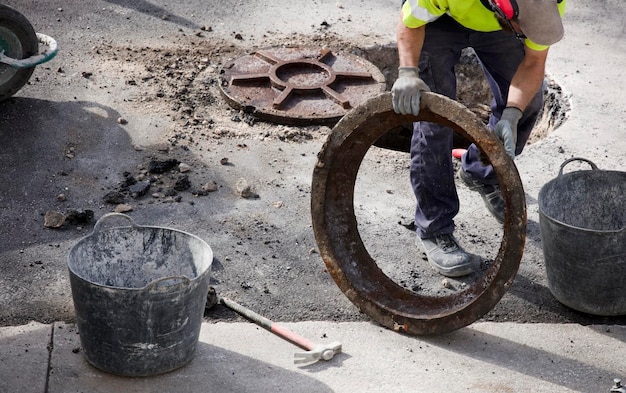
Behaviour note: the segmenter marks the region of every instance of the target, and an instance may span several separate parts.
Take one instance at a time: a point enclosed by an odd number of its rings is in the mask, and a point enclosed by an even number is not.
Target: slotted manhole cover
[[[334,52],[329,49],[301,48],[281,48],[263,49],[241,57],[223,68],[220,75],[220,84],[223,95],[232,107],[253,113],[261,119],[284,124],[334,124],[352,108],[386,90],[385,78],[377,67],[360,57],[354,55]]]

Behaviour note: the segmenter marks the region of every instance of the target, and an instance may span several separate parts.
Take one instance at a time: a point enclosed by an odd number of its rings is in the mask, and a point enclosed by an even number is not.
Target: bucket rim
[[[210,268],[207,268],[206,270],[194,278],[190,278],[186,276],[168,276],[159,278],[152,281],[142,287],[128,287],[109,285],[94,282],[69,269],[70,274],[92,286],[112,290],[122,290],[126,292],[133,291],[147,291],[157,286],[157,282],[174,279],[183,279],[182,281],[175,284],[164,286],[169,289],[177,287],[188,286],[201,282],[210,274]]]
[[[580,157],[573,157],[566,160],[561,164],[558,175],[543,185],[539,191],[538,196],[538,203],[540,218],[543,216],[555,223],[563,226],[569,229],[573,229],[589,233],[602,234],[617,234],[626,231],[626,226],[619,229],[593,229],[580,227],[566,223],[553,217],[545,212],[543,208],[543,203],[546,200],[542,196],[546,189],[550,187],[559,181],[564,181],[564,178],[575,176],[591,176],[609,173],[615,173],[626,177],[626,172],[620,171],[599,169],[595,163],[588,159]],[[572,172],[564,173],[564,169],[570,162],[579,161],[585,162],[590,165],[591,169],[574,171]]]
[[[144,291],[156,286],[158,282],[175,279],[180,279],[183,281],[168,286],[168,288],[195,283],[205,279],[205,276],[209,275],[213,264],[214,254],[210,245],[204,240],[198,236],[185,231],[161,226],[154,226],[138,225],[130,216],[120,213],[108,213],[101,217],[96,223],[93,230],[88,234],[79,239],[70,249],[66,259],[69,272],[74,276],[97,287],[130,291]],[[78,247],[91,238],[99,233],[107,231],[123,229],[150,230],[164,230],[178,233],[197,240],[205,249],[206,247],[208,263],[205,269],[195,277],[179,276],[167,276],[156,279],[141,287],[128,287],[108,285],[97,283],[90,280],[77,273],[73,267],[76,265],[72,263],[72,257]],[[114,217],[119,217],[128,220],[131,225],[117,226],[102,229],[103,220],[108,220]]]
[[[588,228],[580,227],[566,223],[551,216],[545,213],[540,202],[539,207],[540,217],[542,216],[551,221],[555,223],[565,227],[569,229],[574,229],[578,231],[599,234],[618,234],[626,231],[626,226],[619,229],[614,230],[598,229],[592,229]]]

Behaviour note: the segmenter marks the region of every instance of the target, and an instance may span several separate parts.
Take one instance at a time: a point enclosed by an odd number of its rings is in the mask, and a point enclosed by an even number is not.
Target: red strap
[[[512,2],[516,0],[494,0],[495,4],[502,10],[505,15],[509,20],[513,19],[516,15],[515,14],[515,8],[512,3]]]

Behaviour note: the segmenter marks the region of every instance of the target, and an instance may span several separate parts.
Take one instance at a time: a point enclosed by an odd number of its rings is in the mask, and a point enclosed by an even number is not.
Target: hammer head
[[[316,346],[311,351],[301,352],[295,353],[294,358],[295,356],[294,363],[297,364],[313,362],[320,360],[329,360],[333,358],[335,354],[342,352],[342,347],[341,343],[337,342],[333,342],[328,344],[321,344]]]

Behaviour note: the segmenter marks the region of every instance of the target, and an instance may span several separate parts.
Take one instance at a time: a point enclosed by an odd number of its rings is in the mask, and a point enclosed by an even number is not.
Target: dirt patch
[[[249,52],[225,41],[208,42],[204,40],[198,42],[191,38],[189,43],[176,48],[155,48],[151,47],[133,48],[126,46],[102,45],[95,48],[94,52],[103,59],[104,67],[119,71],[117,76],[124,79],[128,89],[135,94],[128,104],[147,111],[166,115],[173,122],[173,128],[168,140],[171,145],[198,146],[200,140],[209,141],[224,138],[265,138],[298,142],[325,136],[315,132],[318,127],[292,127],[260,122],[253,113],[231,109],[226,103],[219,88],[219,71],[225,65]],[[303,45],[336,48],[341,51],[349,49],[350,45],[337,39],[328,41],[327,36],[293,37],[292,42],[280,42],[281,46],[299,46]],[[271,38],[266,47],[273,47]]]

